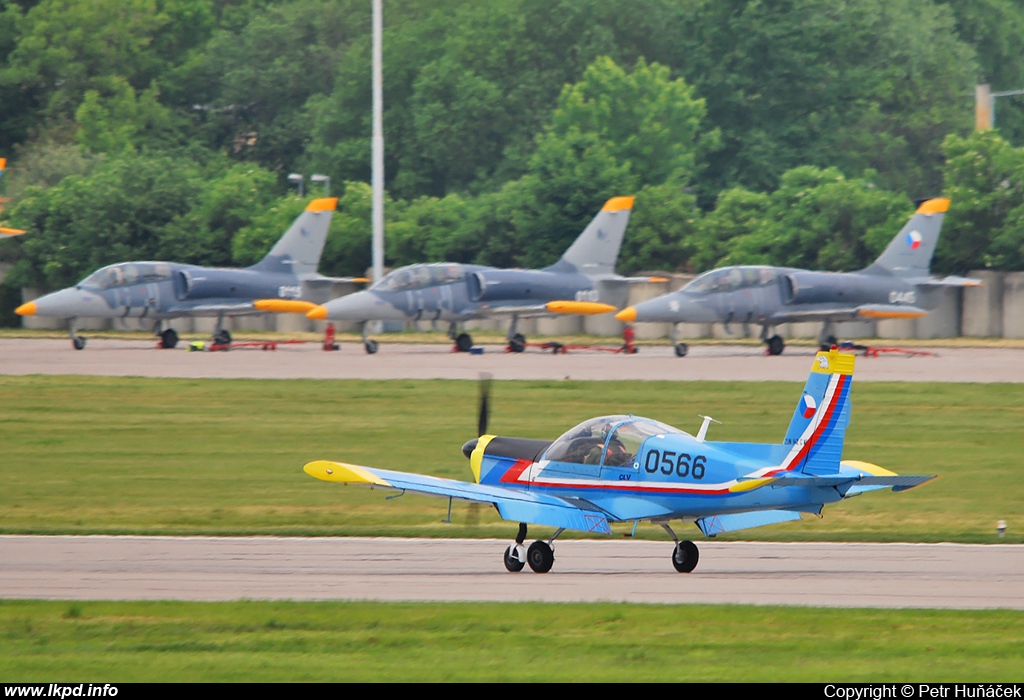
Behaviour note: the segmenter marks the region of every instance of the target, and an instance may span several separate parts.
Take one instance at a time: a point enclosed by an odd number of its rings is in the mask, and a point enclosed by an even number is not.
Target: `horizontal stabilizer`
[[[984,286],[981,280],[963,277],[961,276],[951,275],[940,279],[928,280],[921,282],[917,282],[918,286],[925,287],[967,287]]]
[[[836,476],[810,476],[802,477],[796,476],[775,478],[771,483],[771,487],[794,486],[817,487],[834,487],[845,496],[853,487],[891,487],[893,491],[902,491],[918,486],[936,478],[936,476],[910,475],[875,476],[858,476],[838,475]]]
[[[338,283],[346,283],[365,284],[370,282],[370,279],[365,277],[332,277],[317,275],[316,276],[306,277],[303,278],[303,283],[309,285],[328,285]]]
[[[786,510],[768,510],[744,513],[710,516],[697,519],[696,524],[706,536],[713,536],[721,533],[757,527],[801,519],[800,513]]]

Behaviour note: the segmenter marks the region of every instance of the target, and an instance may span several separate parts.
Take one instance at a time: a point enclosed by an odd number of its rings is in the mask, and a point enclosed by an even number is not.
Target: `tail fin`
[[[568,265],[583,274],[590,276],[613,275],[623,238],[630,216],[635,197],[614,197],[607,201],[601,210],[552,268],[564,268]]]
[[[889,244],[882,254],[865,272],[903,277],[927,277],[930,273],[930,265],[949,203],[948,199],[936,198],[925,201],[921,204],[914,215]]]
[[[836,474],[839,469],[845,434],[850,418],[850,390],[856,356],[833,350],[818,352],[783,443],[791,449],[783,461],[781,471],[803,472],[818,475]]]
[[[315,273],[318,268],[331,220],[336,207],[337,198],[320,198],[311,202],[269,252],[261,261],[249,269],[266,272],[292,272],[297,275]]]

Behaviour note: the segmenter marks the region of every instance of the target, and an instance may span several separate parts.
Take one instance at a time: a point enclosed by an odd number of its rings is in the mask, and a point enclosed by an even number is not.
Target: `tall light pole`
[[[372,37],[372,82],[373,120],[372,143],[372,252],[373,282],[379,281],[383,275],[384,255],[384,148],[382,118],[383,103],[382,88],[382,0],[373,0]]]

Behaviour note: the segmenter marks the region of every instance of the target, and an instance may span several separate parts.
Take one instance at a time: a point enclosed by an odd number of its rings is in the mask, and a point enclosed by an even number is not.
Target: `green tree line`
[[[435,259],[533,267],[552,263],[609,196],[638,196],[620,261],[621,270],[701,270],[725,263],[762,263],[845,270],[869,264],[913,210],[912,199],[943,194],[953,199],[934,269],[958,273],[973,268],[1024,269],[1024,115],[1024,99],[999,101],[997,131],[973,135],[973,84],[987,81],[997,90],[1024,87],[1024,8],[1012,0],[640,0],[626,7],[611,0],[411,0],[385,3],[384,70],[388,264],[396,265]],[[6,284],[50,289],[73,283],[103,264],[129,259],[167,259],[214,265],[243,265],[258,261],[304,204],[287,187],[288,172],[328,174],[340,199],[322,266],[327,274],[361,274],[370,263],[370,4],[365,0],[27,0],[3,3],[0,13],[0,151],[11,159],[4,180],[4,224],[27,229],[28,235],[0,242],[0,261],[14,264]]]

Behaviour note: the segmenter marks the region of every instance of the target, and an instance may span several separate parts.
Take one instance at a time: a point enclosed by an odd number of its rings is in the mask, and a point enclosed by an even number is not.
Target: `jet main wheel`
[[[509,341],[508,348],[514,353],[520,353],[525,350],[526,342],[525,336],[517,333]]]
[[[688,344],[681,342],[675,344],[674,348],[676,356],[681,357],[685,357],[688,352]]]
[[[519,559],[515,552],[515,545],[509,545],[505,551],[504,556],[504,563],[507,570],[511,572],[520,572],[526,564]]]
[[[691,541],[681,541],[676,546],[673,552],[672,559],[673,565],[678,572],[683,573],[689,573],[693,571],[697,565],[699,558],[699,551],[696,545]]]
[[[167,329],[161,333],[161,347],[165,349],[171,349],[175,348],[179,340],[178,335],[174,329]]]
[[[531,544],[527,552],[527,561],[532,570],[537,573],[546,573],[552,568],[554,560],[553,552],[550,546],[546,542],[538,540]]]
[[[223,329],[215,335],[214,340],[215,343],[221,345],[230,345],[232,341],[232,337],[231,333],[227,329]]]
[[[781,355],[784,349],[784,341],[782,337],[778,335],[774,335],[766,340],[769,355],[774,356]]]
[[[364,344],[364,348],[367,354],[376,354],[379,348],[377,340],[367,339]]]
[[[459,352],[469,352],[473,346],[473,342],[471,336],[466,333],[460,333],[455,339],[455,345]]]
[[[74,336],[72,339],[72,343],[75,350],[83,350],[86,345],[86,338],[79,336]]]
[[[832,346],[838,346],[838,341],[837,337],[833,335],[828,335],[824,342],[820,343],[819,348],[823,351],[829,351]]]

